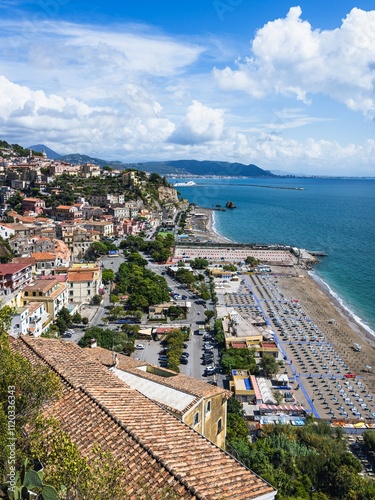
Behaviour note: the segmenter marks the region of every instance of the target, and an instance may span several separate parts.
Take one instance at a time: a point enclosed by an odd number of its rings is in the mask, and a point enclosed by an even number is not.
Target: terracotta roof
[[[27,286],[23,288],[23,291],[34,291],[38,290],[39,291],[46,292],[51,289],[57,284],[57,281],[54,276],[54,279],[39,279],[30,285]]]
[[[22,270],[31,264],[17,263],[9,263],[7,264],[0,264],[0,275],[2,275],[13,274]]]
[[[33,257],[17,257],[13,259],[12,263],[14,263],[21,264],[27,266],[32,265],[36,262],[35,261]]]
[[[171,377],[163,377],[156,374],[140,370],[139,367],[148,365],[148,363],[136,360],[128,356],[118,354],[117,359],[117,368],[144,378],[152,380],[162,385],[173,388],[178,389],[197,397],[208,397],[223,393],[224,398],[229,398],[232,394],[231,392],[219,387],[210,385],[200,380],[182,374],[163,369],[163,371],[167,371],[175,375]],[[112,357],[112,351],[98,347],[91,349],[87,349],[89,354],[106,366],[112,366],[113,362]]]
[[[56,259],[56,255],[52,253],[46,252],[35,252],[31,254],[33,258],[37,261],[44,261],[48,260],[53,261]]]
[[[94,272],[92,271],[83,271],[85,272],[79,271],[69,271],[68,274],[68,282],[84,282],[91,281],[94,277]]]
[[[24,337],[11,342],[12,348],[34,363],[39,362],[49,365],[65,382],[62,398],[45,409],[45,414],[54,416],[76,444],[83,455],[91,457],[93,444],[101,444],[104,450],[110,450],[126,468],[125,477],[120,478],[124,486],[124,496],[134,499],[146,498],[145,489],[151,499],[163,498],[169,489],[171,496],[181,499],[231,499],[240,500],[261,499],[273,500],[276,492],[271,486],[229,455],[156,404],[122,382],[84,349],[71,342],[54,339]]]
[[[29,315],[33,313],[35,310],[39,308],[39,307],[44,305],[44,302],[31,302],[27,304],[28,312],[29,310]]]

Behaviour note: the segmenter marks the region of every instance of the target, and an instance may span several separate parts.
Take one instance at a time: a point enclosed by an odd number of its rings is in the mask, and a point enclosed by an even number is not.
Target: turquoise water
[[[310,250],[321,250],[328,254],[318,265],[314,266],[314,273],[328,286],[330,290],[355,317],[360,322],[375,334],[375,179],[194,179],[197,185],[193,187],[177,187],[183,197],[203,207],[211,208],[218,204],[224,206],[227,201],[232,200],[238,208],[223,212],[215,211],[215,228],[218,233],[236,242],[247,243],[277,243],[296,246]],[[302,187],[305,190],[285,189],[278,189]]]

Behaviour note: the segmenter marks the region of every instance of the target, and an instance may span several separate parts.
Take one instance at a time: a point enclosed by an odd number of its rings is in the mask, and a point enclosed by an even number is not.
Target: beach
[[[361,419],[371,420],[375,407],[375,375],[372,371],[373,366],[375,372],[375,337],[359,323],[354,318],[315,276],[313,270],[309,271],[299,266],[294,266],[292,273],[290,268],[272,267],[270,276],[260,276],[255,279],[246,277],[249,284],[249,292],[254,294],[267,315],[271,314],[270,325],[275,333],[275,339],[286,358],[285,374],[294,382],[295,398],[303,405],[321,418],[330,419]],[[230,242],[215,231],[212,210],[199,209],[199,213],[207,215],[206,230],[198,233],[199,239],[217,243]],[[303,314],[295,312],[291,306],[296,304]],[[347,374],[355,375],[355,378],[344,378]],[[275,323],[275,317],[282,318]],[[288,315],[283,311],[288,307]]]

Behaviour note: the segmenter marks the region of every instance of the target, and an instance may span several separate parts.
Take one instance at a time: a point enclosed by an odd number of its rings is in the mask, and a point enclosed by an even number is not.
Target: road
[[[188,347],[184,351],[189,353],[189,360],[187,365],[180,365],[180,371],[184,374],[199,379],[210,380],[212,381],[217,379],[216,375],[208,377],[203,376],[205,366],[201,364],[201,359],[204,341],[202,336],[196,334],[199,326],[204,324],[205,318],[204,312],[206,307],[201,304],[197,304],[189,290],[176,280],[165,274],[163,275],[169,287],[174,291],[182,295],[186,295],[191,302],[191,307],[186,319],[187,320],[174,322],[177,324],[185,323],[190,325],[191,329],[190,339],[186,342]],[[137,343],[145,345],[145,349],[137,349],[132,356],[158,366],[158,355],[162,348],[159,342],[139,340]],[[106,286],[106,292],[102,302],[89,325],[104,326],[103,319],[106,315],[106,308],[109,304],[110,289]],[[119,255],[115,257],[111,256],[103,256],[101,262],[105,268],[111,269],[116,273],[124,259],[121,250]],[[150,262],[146,255],[142,255],[148,260],[148,268],[155,273],[160,275],[165,272],[165,266]],[[84,335],[84,330],[77,328],[75,333],[69,340],[77,342]],[[105,328],[117,329],[117,325],[109,323]],[[218,360],[218,351],[215,347],[214,354],[215,364]],[[121,240],[116,240],[114,243],[118,245]],[[206,306],[212,308],[211,303]],[[173,321],[167,324],[173,325]]]

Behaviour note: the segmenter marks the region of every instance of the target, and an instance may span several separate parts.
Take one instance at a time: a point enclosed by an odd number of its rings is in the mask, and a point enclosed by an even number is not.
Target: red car
[[[355,378],[355,374],[351,373],[347,373],[345,376],[345,378]]]

